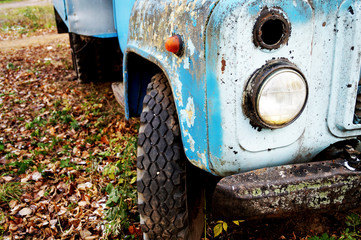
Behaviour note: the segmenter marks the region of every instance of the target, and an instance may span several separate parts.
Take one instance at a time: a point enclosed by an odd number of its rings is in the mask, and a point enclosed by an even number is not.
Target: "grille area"
[[[355,108],[354,117],[353,123],[356,124],[361,124],[361,78],[358,85],[358,88],[356,102]]]

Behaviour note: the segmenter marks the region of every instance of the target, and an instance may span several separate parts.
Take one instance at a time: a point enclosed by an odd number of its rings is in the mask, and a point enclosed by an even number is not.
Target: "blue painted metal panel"
[[[106,33],[108,34],[93,35],[93,37],[102,38],[113,38],[118,37],[118,34],[116,33]]]
[[[69,26],[69,24],[67,14],[66,4],[65,0],[53,0],[53,5],[54,7],[57,11],[59,15],[62,19],[64,23],[65,23],[68,28]]]
[[[206,24],[208,17],[218,1],[205,0],[187,1],[178,0],[174,1],[139,1],[134,2],[132,13],[130,18],[128,39],[127,46],[125,50],[125,60],[129,53],[136,53],[154,63],[163,69],[170,81],[180,121],[183,143],[186,155],[191,162],[195,165],[210,172],[212,168],[207,160],[208,154],[207,118],[205,64],[205,46],[203,42]],[[179,57],[166,51],[164,47],[165,40],[174,34],[180,34],[184,42],[184,54]],[[124,81],[126,90],[131,83],[128,83],[127,62],[124,62],[125,71]],[[129,98],[131,93],[127,92],[125,98]],[[129,115],[129,105],[126,110]]]
[[[215,131],[209,131],[209,140],[210,162],[217,174],[226,175],[271,166],[308,161],[319,152],[342,137],[346,139],[360,134],[360,125],[353,125],[352,122],[358,82],[360,78],[360,42],[360,1],[354,1],[252,1],[222,0],[213,13],[208,26],[206,45],[208,118],[209,129],[222,129],[222,137]],[[259,69],[269,60],[286,58],[297,65],[305,75],[309,85],[309,99],[305,111],[293,124],[280,129],[262,129],[253,127],[243,107],[245,86],[255,70]],[[283,10],[292,26],[291,34],[288,43],[275,50],[267,50],[256,47],[253,42],[253,27],[260,13],[265,7],[269,8],[276,7]],[[340,131],[340,123],[351,125],[348,131]],[[338,127],[338,134],[333,133]]]
[[[129,106],[128,100],[136,97],[127,89],[141,87],[141,77],[129,81],[127,56],[131,53],[137,54],[159,66],[166,73],[172,88],[180,122],[182,137],[186,155],[193,164],[214,174],[221,175],[228,175],[264,167],[307,161],[329,145],[337,141],[361,135],[361,125],[353,123],[354,106],[360,77],[361,61],[361,2],[355,0],[315,1],[299,0],[202,0],[144,1],[140,0],[120,1],[113,0],[115,27],[109,32],[109,24],[98,33],[90,33],[98,37],[115,37],[117,29],[120,45],[124,53],[124,72],[126,107],[126,115],[139,110],[139,103],[135,106]],[[309,84],[309,100],[303,113],[292,125],[279,129],[254,129],[244,110],[244,90],[251,75],[269,60],[285,58],[292,62],[303,72]],[[291,25],[291,34],[287,43],[278,49],[270,50],[261,49],[253,44],[253,28],[261,11],[266,8],[276,8],[283,12]],[[72,30],[80,34],[89,34],[84,14],[77,15],[78,10],[84,13],[79,0],[76,4],[70,0],[54,0],[54,5],[60,15]],[[180,56],[167,52],[164,47],[165,40],[174,34],[180,34],[184,42],[184,54]],[[111,13],[105,22],[114,21]],[[68,13],[70,17],[70,24],[67,18]]]
[[[112,0],[53,0],[54,7],[56,8],[60,16],[68,27],[70,33],[71,32],[76,33],[81,35],[98,37],[103,38],[116,37],[117,35],[115,28],[114,22],[113,9],[113,4]]]
[[[132,12],[132,8],[136,0],[125,0],[127,1],[121,0],[113,0],[115,20],[116,29],[117,29],[120,46],[123,52],[126,48],[128,38],[129,20]]]

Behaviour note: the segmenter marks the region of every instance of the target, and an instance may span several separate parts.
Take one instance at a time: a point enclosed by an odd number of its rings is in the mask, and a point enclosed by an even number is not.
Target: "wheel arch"
[[[127,48],[124,54],[123,63],[124,94],[125,108],[125,113],[126,119],[133,117],[139,116],[142,110],[143,104],[143,99],[146,93],[147,86],[153,76],[157,73],[164,73],[171,88],[172,95],[174,100],[177,114],[180,126],[181,137],[185,154],[189,162],[201,169],[214,174],[213,169],[208,159],[207,130],[206,118],[204,107],[204,96],[202,90],[198,91],[198,84],[193,84],[192,78],[188,71],[177,67],[173,62],[169,62],[166,55],[157,51],[149,51],[145,48],[137,45],[133,45],[128,43]],[[148,73],[142,81],[137,80],[137,72],[142,71],[146,71],[152,68],[154,72]],[[142,84],[140,94],[136,90],[140,83]],[[145,67],[139,68],[139,63],[144,63]],[[192,91],[195,90],[197,95],[192,95]]]
[[[127,120],[131,117],[139,117],[142,111],[143,101],[146,94],[147,86],[151,81],[151,79],[155,74],[160,73],[164,73],[171,87],[172,93],[175,98],[174,93],[168,72],[164,69],[166,69],[161,62],[157,60],[157,58],[138,49],[130,48],[128,47],[127,51],[125,52],[123,66],[124,77],[125,97],[125,113]]]

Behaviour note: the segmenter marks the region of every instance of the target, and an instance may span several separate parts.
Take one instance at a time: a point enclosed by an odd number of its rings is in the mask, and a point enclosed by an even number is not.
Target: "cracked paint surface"
[[[350,108],[348,102],[354,99],[359,78],[360,66],[361,43],[357,40],[361,38],[361,2],[354,0],[342,0],[330,1],[282,0],[278,1],[268,0],[247,0],[143,1],[137,0],[134,4],[129,24],[129,33],[125,54],[135,53],[158,65],[166,74],[170,82],[176,103],[186,155],[191,162],[214,174],[224,176],[255,169],[291,163],[308,161],[318,152],[342,138],[348,138],[360,133],[361,129],[335,130],[340,122],[347,127],[347,119],[332,119],[324,121],[332,115],[340,118],[353,114],[354,103]],[[243,91],[251,75],[268,61],[274,59],[286,58],[297,66],[304,74],[309,84],[309,102],[303,114],[290,126],[278,130],[263,129],[259,131],[250,125],[249,120],[243,111]],[[252,40],[253,27],[262,8],[276,6],[281,8],[291,24],[291,33],[288,43],[275,50],[270,51],[255,47]],[[184,54],[179,57],[164,50],[164,40],[177,33],[182,37],[184,44]],[[335,46],[342,56],[335,61]],[[341,85],[346,81],[353,88],[345,88]],[[193,100],[194,110],[190,108],[189,101],[190,96]],[[334,96],[334,106],[330,106],[330,95]],[[347,96],[347,103],[341,104],[344,100],[338,96]],[[342,95],[337,92],[342,88]],[[128,81],[125,75],[125,86]],[[347,59],[344,63],[339,59]],[[327,126],[328,122],[334,125]]]
[[[352,0],[323,1],[319,0],[309,1],[304,0],[284,1],[242,1],[232,0],[220,2],[213,12],[206,30],[207,96],[210,156],[209,160],[218,174],[225,176],[265,167],[310,161],[316,154],[332,144],[340,140],[360,135],[361,125],[353,126],[352,121],[354,114],[355,102],[360,73],[361,35],[361,1]],[[281,129],[256,128],[252,126],[246,112],[248,108],[244,104],[244,91],[248,81],[255,71],[273,59],[287,59],[298,67],[305,76],[309,86],[309,97],[305,110],[295,122]],[[253,30],[259,14],[264,8],[280,7],[291,24],[291,33],[287,43],[274,50],[261,49],[253,43]],[[220,138],[218,130],[223,131]],[[345,129],[336,129],[343,125]]]
[[[187,123],[187,127],[190,128],[194,126],[194,122],[196,117],[195,115],[195,111],[194,102],[192,97],[189,97],[188,100],[187,104],[185,109],[183,109],[180,111],[181,115],[181,121]]]
[[[212,172],[207,161],[208,158],[207,127],[206,121],[207,117],[206,107],[205,70],[205,61],[204,57],[205,49],[204,40],[205,27],[211,12],[219,0],[203,0],[185,1],[181,0],[169,1],[143,1],[139,0],[134,3],[129,25],[129,35],[125,55],[129,53],[135,53],[146,58],[160,67],[165,73],[171,85],[180,122],[183,143],[186,155],[191,162],[200,165],[202,169]],[[179,56],[173,54],[165,51],[164,44],[165,40],[175,34],[180,35],[184,44],[183,54]],[[125,86],[128,79],[124,78]]]

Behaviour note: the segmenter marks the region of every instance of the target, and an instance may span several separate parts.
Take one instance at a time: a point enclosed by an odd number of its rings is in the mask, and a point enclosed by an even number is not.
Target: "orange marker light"
[[[171,37],[170,37],[166,40],[165,45],[166,50],[175,54],[179,54],[182,47],[182,41],[180,36],[179,35],[175,35]]]

